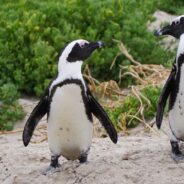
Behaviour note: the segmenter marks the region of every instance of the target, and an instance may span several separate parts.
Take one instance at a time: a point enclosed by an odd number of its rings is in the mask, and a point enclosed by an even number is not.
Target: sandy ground
[[[60,160],[62,167],[60,172],[45,176],[41,174],[41,171],[49,165],[50,159],[50,155],[47,143],[47,141],[35,144],[31,144],[25,148],[22,143],[21,136],[21,132],[5,135],[0,135],[0,184],[22,184],[39,183],[50,184],[54,183],[67,184],[75,184],[79,183],[84,184],[138,184],[153,184],[157,183],[162,184],[183,184],[184,178],[184,163],[177,163],[172,160],[170,156],[170,149],[169,140],[166,134],[161,131],[154,133],[147,133],[139,130],[139,133],[135,133],[128,136],[119,137],[118,144],[115,145],[110,142],[109,138],[94,138],[89,155],[88,163],[79,165],[78,161],[68,161],[61,157]],[[167,133],[168,130],[167,125],[164,128]],[[168,123],[164,122],[165,125]]]
[[[154,127],[154,131],[147,133],[142,125],[131,131],[129,136],[125,136],[119,137],[118,144],[114,144],[107,138],[94,138],[92,144],[87,164],[81,164],[77,161],[68,161],[62,157],[59,159],[62,166],[59,173],[50,174],[46,176],[42,175],[41,171],[48,167],[50,160],[50,153],[48,147],[47,141],[38,142],[43,138],[47,129],[43,128],[47,125],[43,119],[42,124],[42,128],[36,131],[32,142],[28,147],[24,147],[22,141],[22,132],[18,131],[14,133],[0,135],[0,184],[29,184],[33,183],[42,184],[50,184],[54,183],[59,184],[126,184],[183,184],[184,178],[184,163],[177,163],[172,160],[170,154],[170,147],[168,135],[169,131],[167,120],[166,118],[163,123],[163,130],[159,131]],[[35,100],[29,100],[23,99],[19,101],[24,107],[25,111],[30,114],[31,110],[36,103]],[[15,131],[24,126],[25,121],[24,120],[15,126]]]

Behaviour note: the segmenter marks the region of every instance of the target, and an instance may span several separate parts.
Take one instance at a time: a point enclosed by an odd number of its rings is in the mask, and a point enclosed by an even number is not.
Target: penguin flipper
[[[24,146],[27,146],[28,145],[30,141],[32,136],[35,129],[35,128],[42,117],[47,113],[48,107],[48,96],[43,96],[39,102],[35,107],[31,113],[25,125],[23,132],[23,137],[22,135]]]
[[[112,123],[107,114],[103,108],[96,100],[93,96],[89,89],[88,89],[87,93],[88,97],[88,101],[91,112],[97,117],[102,125],[105,129],[113,143],[117,143],[118,138],[116,129],[114,127]]]
[[[174,64],[171,72],[162,90],[161,94],[159,98],[158,107],[157,105],[156,120],[156,124],[158,129],[160,129],[162,123],[164,111],[164,109],[166,105],[167,100],[171,92],[173,85],[174,78],[176,73],[176,68]]]

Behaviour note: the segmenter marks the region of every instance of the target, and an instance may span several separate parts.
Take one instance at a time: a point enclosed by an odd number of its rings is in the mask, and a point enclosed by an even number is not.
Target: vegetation
[[[126,45],[132,55],[139,61],[143,63],[163,63],[171,58],[172,54],[164,52],[163,48],[159,46],[156,39],[151,32],[147,32],[147,22],[152,20],[152,14],[156,9],[161,8],[168,9],[174,13],[179,6],[184,5],[183,1],[179,0],[163,0],[159,1],[155,0],[151,1],[143,0],[126,0],[116,1],[108,0],[104,1],[100,0],[62,0],[64,1],[56,0],[52,1],[46,0],[21,0],[17,1],[9,0],[8,1],[0,0],[0,7],[0,85],[11,82],[23,93],[31,95],[41,95],[43,91],[51,79],[56,75],[57,61],[63,47],[65,43],[75,39],[82,38],[90,40],[102,40],[106,42],[107,47],[99,53],[95,53],[89,60],[88,63],[92,71],[93,76],[101,80],[118,79],[118,70],[119,64],[126,65],[130,62],[122,55],[118,57],[113,70],[109,73],[109,67],[118,51],[117,45],[112,39],[122,40]]]
[[[162,0],[158,3],[160,4],[159,7],[161,9],[164,11],[168,12],[169,13],[174,14],[183,15],[184,9],[184,1],[182,0],[168,0],[170,1],[164,0]]]
[[[12,129],[15,122],[16,121],[23,118],[25,114],[23,111],[22,107],[18,104],[17,100],[19,97],[18,91],[17,91],[16,87],[12,84],[5,84],[1,87],[0,88],[0,125],[0,130],[10,130]]]
[[[107,109],[108,112],[111,119],[116,127],[120,130],[125,127],[126,128],[131,128],[136,126],[139,122],[143,122],[145,120],[149,120],[155,117],[157,104],[160,95],[161,89],[158,87],[151,86],[147,86],[141,90],[138,96],[138,97],[132,94],[124,98],[121,104],[111,109]]]
[[[109,72],[110,65],[119,51],[117,45],[113,40],[123,41],[133,57],[140,62],[149,64],[154,63],[158,64],[173,60],[174,56],[172,52],[165,52],[151,32],[147,32],[147,22],[153,20],[152,15],[155,10],[162,9],[171,13],[179,14],[184,11],[184,0],[154,0],[150,1],[144,0],[66,0],[55,0],[51,1],[47,0],[20,0],[16,1],[12,0],[0,0],[0,95],[0,130],[5,129],[10,130],[13,126],[13,122],[25,116],[22,109],[16,101],[20,94],[35,95],[40,96],[50,81],[57,73],[57,62],[62,49],[66,43],[76,39],[83,38],[89,40],[103,40],[106,44],[106,48],[93,55],[88,61],[89,66],[93,76],[101,81],[108,80],[118,80],[119,70],[119,65],[126,66],[131,64],[124,55],[119,55],[116,59],[113,69]],[[120,113],[124,113],[128,110],[129,115],[133,115],[140,104],[134,96],[128,96],[121,106],[110,111],[111,118],[115,121],[120,117]],[[152,117],[154,113],[156,101],[152,101],[153,105],[144,111],[146,119]],[[127,127],[135,126],[135,121],[129,117],[126,120]],[[132,78],[128,76],[125,85],[132,83]]]

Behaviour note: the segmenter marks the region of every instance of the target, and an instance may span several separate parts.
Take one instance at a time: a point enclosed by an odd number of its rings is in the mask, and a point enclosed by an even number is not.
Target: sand
[[[81,164],[77,161],[68,161],[62,157],[59,159],[62,166],[60,172],[45,176],[41,174],[41,171],[49,165],[50,161],[50,156],[47,141],[35,144],[31,143],[28,147],[24,147],[21,138],[21,132],[14,133],[12,134],[0,135],[0,184],[24,184],[39,183],[50,184],[54,183],[59,184],[119,184],[183,184],[184,178],[184,163],[177,163],[173,161],[170,155],[170,147],[168,135],[161,131],[157,131],[154,127],[155,133],[146,133],[141,125],[136,133],[135,129],[129,136],[119,137],[118,144],[114,144],[107,138],[94,138],[92,144],[87,163]],[[168,132],[168,124],[166,118],[163,123],[165,132]]]

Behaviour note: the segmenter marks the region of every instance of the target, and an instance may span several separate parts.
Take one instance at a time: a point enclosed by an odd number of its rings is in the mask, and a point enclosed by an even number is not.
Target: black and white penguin
[[[182,15],[173,20],[170,24],[156,31],[155,34],[156,36],[165,35],[170,35],[178,39],[179,39],[179,44],[175,61],[174,61],[172,69],[170,74],[162,91],[159,101],[157,109],[156,120],[157,127],[160,129],[163,117],[164,109],[168,98],[169,96],[169,120],[170,128],[172,133],[170,141],[172,149],[172,154],[171,154],[174,160],[178,161],[184,159],[184,155],[181,153],[179,145],[179,141],[184,141],[184,15]]]
[[[28,145],[33,134],[35,128],[42,117],[47,113],[48,131],[48,142],[51,153],[51,162],[49,167],[44,174],[48,172],[54,172],[59,171],[60,163],[59,165],[58,159],[61,155],[70,160],[74,160],[78,159],[81,163],[86,162],[92,139],[93,127],[93,123],[92,114],[96,116],[104,127],[112,141],[115,143],[117,142],[117,133],[110,119],[100,104],[96,101],[85,82],[81,72],[81,68],[84,60],[85,60],[91,55],[93,51],[103,46],[103,42],[89,42],[85,40],[77,40],[68,44],[64,49],[59,59],[58,68],[58,74],[56,79],[52,81],[40,101],[32,112],[25,125],[23,133],[23,142],[26,147]]]

